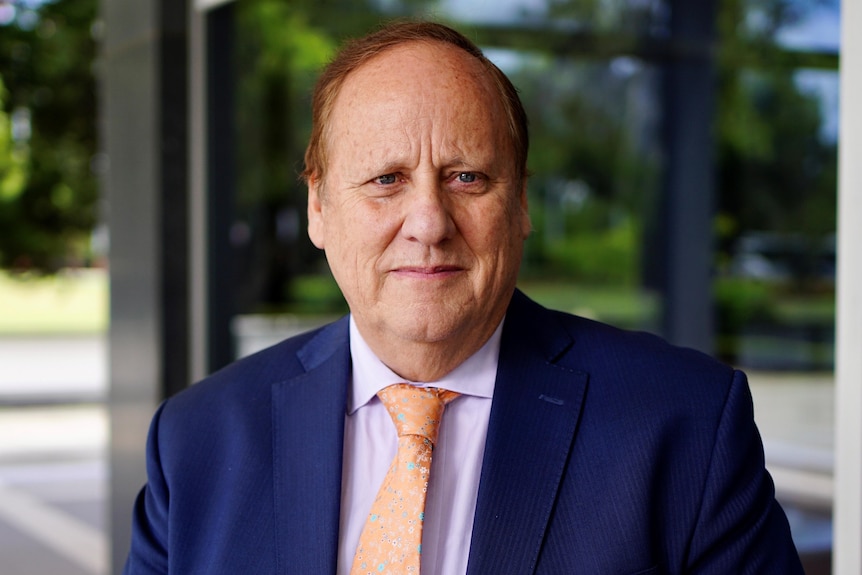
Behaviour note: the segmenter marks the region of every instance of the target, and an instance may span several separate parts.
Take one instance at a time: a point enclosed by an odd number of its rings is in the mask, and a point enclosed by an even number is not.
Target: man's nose
[[[451,204],[442,183],[433,179],[429,178],[425,181],[416,182],[408,194],[401,233],[408,239],[419,242],[425,245],[434,245],[451,238],[455,234],[456,228],[451,211]]]

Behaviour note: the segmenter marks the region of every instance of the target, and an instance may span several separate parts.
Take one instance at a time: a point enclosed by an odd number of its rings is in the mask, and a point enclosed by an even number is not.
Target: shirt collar
[[[361,335],[351,314],[349,322],[350,348],[352,361],[352,372],[350,392],[348,396],[348,413],[351,414],[371,400],[382,389],[392,384],[405,382],[424,387],[438,387],[463,394],[489,399],[493,397],[499,353],[503,321],[502,320],[486,343],[475,353],[452,371],[438,381],[417,383],[406,380],[396,374],[378,358]]]

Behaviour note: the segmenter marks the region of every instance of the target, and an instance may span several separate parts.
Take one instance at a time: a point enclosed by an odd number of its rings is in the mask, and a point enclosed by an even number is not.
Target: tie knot
[[[377,394],[386,407],[389,414],[395,426],[399,437],[406,435],[419,435],[428,439],[432,444],[436,444],[438,433],[438,428],[445,405],[459,395],[458,393],[437,388],[426,388],[418,387],[408,384],[395,384],[385,388]]]

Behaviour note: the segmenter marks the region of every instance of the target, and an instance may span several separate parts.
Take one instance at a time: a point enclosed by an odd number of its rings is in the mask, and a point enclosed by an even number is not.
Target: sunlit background
[[[165,35],[160,50],[178,50],[172,40],[192,46],[177,77],[168,58],[147,63],[160,83],[153,107],[157,125],[132,128],[132,96],[151,76],[124,77],[113,54],[133,49],[136,9],[112,0],[0,1],[0,553],[3,575],[110,573],[109,549],[123,549],[130,504],[115,494],[137,490],[144,478],[109,461],[109,406],[130,396],[111,376],[146,359],[152,351],[129,334],[163,330],[157,340],[181,357],[178,377],[167,360],[156,371],[145,410],[198,375],[296,331],[328,321],[347,310],[322,257],[305,235],[305,187],[297,180],[310,127],[309,93],[318,72],[344,38],[363,34],[390,17],[429,17],[452,24],[476,41],[516,84],[530,116],[529,200],[534,230],[528,242],[519,287],[543,304],[629,328],[652,331],[683,345],[695,346],[749,372],[768,462],[809,574],[830,572],[831,537],[840,8],[838,0],[437,0],[235,0],[198,13],[185,2],[159,2],[161,11],[179,10],[192,16],[154,26]],[[156,166],[157,216],[133,186],[150,165]],[[106,142],[132,140],[151,129],[157,143],[121,158]],[[157,221],[156,248],[136,252],[137,226]],[[181,290],[180,324],[155,318]],[[142,437],[119,437],[115,422],[113,444],[141,456]],[[157,284],[150,299],[135,278]]]

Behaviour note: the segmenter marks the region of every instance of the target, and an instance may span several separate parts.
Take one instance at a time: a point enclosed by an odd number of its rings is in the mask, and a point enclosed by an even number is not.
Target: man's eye
[[[475,173],[469,172],[462,172],[458,174],[458,178],[459,182],[464,183],[472,183],[476,181],[477,177]]]
[[[376,178],[376,183],[380,184],[385,185],[393,184],[397,182],[397,176],[394,174],[385,174]]]

